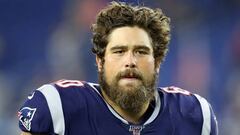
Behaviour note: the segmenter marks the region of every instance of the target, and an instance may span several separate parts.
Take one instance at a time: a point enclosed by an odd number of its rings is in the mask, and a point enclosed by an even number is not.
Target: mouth
[[[126,70],[125,72],[121,72],[119,76],[119,80],[123,80],[125,82],[130,82],[141,81],[142,79],[141,75],[139,75],[141,74],[136,71]]]
[[[124,77],[126,78],[121,78],[119,81],[119,85],[124,86],[134,86],[140,83],[140,80],[136,78],[130,77]]]
[[[120,79],[133,80],[139,80],[139,78],[133,77],[124,77]]]
[[[119,85],[123,86],[130,87],[138,85],[142,82],[142,80],[140,76],[140,75],[132,73],[128,73],[126,74],[122,74],[124,75],[120,76],[119,83]]]
[[[131,75],[129,75],[121,77],[121,80],[124,80],[130,82],[136,81],[140,81],[141,80],[140,77]]]
[[[140,77],[138,75],[132,74],[127,74],[129,75],[125,75],[120,78],[123,79],[136,79],[140,80]]]

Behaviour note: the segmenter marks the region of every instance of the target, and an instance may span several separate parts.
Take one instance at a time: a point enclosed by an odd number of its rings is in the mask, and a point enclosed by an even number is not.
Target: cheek
[[[112,80],[112,78],[114,78],[118,72],[119,71],[118,66],[119,63],[114,60],[110,58],[108,58],[106,57],[104,65],[104,67],[106,78],[108,82]]]
[[[147,59],[142,62],[141,62],[139,66],[141,67],[139,67],[141,71],[142,68],[142,72],[144,72],[147,76],[150,72],[151,75],[151,73],[155,73],[155,68],[154,59],[152,58],[148,58],[150,59]]]

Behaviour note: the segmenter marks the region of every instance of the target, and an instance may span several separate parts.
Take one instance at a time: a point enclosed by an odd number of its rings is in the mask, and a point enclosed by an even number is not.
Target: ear
[[[101,57],[100,59],[97,55],[96,57],[96,63],[98,68],[98,72],[100,72],[101,71],[103,67],[102,66],[102,62]]]

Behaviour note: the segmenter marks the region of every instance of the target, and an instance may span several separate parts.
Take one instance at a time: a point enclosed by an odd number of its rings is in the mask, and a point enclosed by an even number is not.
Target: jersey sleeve
[[[218,126],[216,117],[214,112],[211,106],[208,101],[204,98],[196,94],[195,95],[199,102],[201,107],[203,120],[202,129],[202,135],[218,135]]]
[[[53,127],[51,115],[50,113],[46,99],[42,93],[38,90],[34,90],[27,98],[27,99],[23,105],[19,110],[18,113],[19,123],[19,127],[22,131],[26,132],[37,133],[45,133],[52,134],[53,132]]]
[[[216,116],[210,104],[209,103],[211,114],[211,135],[218,135],[218,124]]]

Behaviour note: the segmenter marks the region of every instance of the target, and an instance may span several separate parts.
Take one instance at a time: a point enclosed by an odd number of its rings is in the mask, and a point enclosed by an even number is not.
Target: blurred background
[[[95,57],[91,52],[91,36],[90,26],[93,21],[96,14],[110,0],[4,0],[0,0],[0,130],[2,135],[15,135],[20,133],[18,128],[17,111],[30,92],[44,84],[61,79],[72,79],[85,80],[93,82],[97,82],[97,75],[95,63]],[[124,0],[135,4],[139,3],[148,6],[161,8],[171,18],[172,26],[172,39],[170,45],[170,50],[166,59],[161,68],[159,86],[165,86],[174,85],[188,90],[206,97],[214,109],[218,119],[220,130],[220,135],[240,135],[240,44],[240,0],[145,0],[133,1]]]

